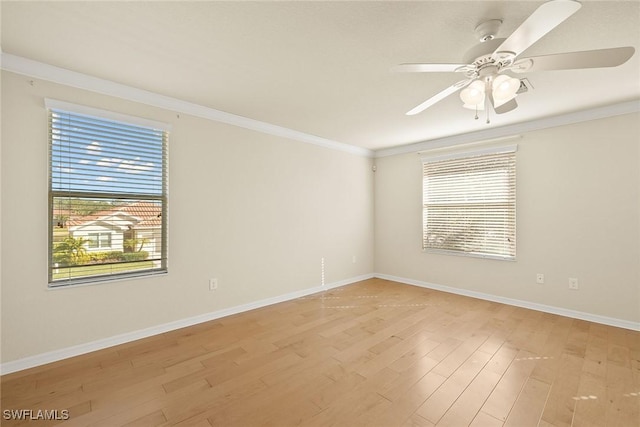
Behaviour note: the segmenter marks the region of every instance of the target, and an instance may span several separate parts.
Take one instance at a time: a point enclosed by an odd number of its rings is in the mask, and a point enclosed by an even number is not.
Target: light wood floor
[[[168,333],[2,377],[1,409],[68,409],[71,417],[63,426],[144,426],[167,425],[194,426],[433,426],[640,426],[640,333],[602,325],[376,279],[371,280]],[[46,426],[56,422],[34,421],[33,425]],[[3,421],[3,425],[22,425],[26,422]]]

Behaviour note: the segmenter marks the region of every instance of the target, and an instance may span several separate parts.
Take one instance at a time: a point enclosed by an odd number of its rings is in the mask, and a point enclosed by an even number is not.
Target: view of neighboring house
[[[161,228],[161,216],[162,210],[160,204],[147,201],[139,201],[130,204],[115,206],[111,209],[93,213],[89,215],[72,217],[66,221],[69,235],[75,238],[83,238],[86,242],[85,247],[87,252],[118,251],[134,251],[143,250],[149,253],[149,258],[156,258],[160,257],[162,235]],[[128,242],[134,243],[134,247],[127,248]]]

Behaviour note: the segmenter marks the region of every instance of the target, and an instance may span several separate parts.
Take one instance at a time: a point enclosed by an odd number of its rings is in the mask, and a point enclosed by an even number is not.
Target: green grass
[[[145,261],[141,262],[118,263],[110,264],[99,264],[84,266],[59,268],[54,270],[53,276],[53,280],[75,278],[98,275],[112,274],[153,268],[153,261]]]

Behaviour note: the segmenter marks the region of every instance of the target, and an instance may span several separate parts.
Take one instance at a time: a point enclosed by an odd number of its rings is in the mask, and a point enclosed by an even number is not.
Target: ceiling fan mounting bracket
[[[483,43],[491,40],[495,39],[497,33],[503,21],[500,19],[493,19],[482,22],[475,28],[474,33],[478,40]]]

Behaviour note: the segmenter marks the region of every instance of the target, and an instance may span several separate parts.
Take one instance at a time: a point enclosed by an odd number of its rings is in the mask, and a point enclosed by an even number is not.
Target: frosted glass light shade
[[[496,103],[502,104],[510,100],[515,97],[518,90],[520,86],[520,80],[503,74],[496,77],[493,82],[492,85],[493,96]]]
[[[471,108],[475,109],[479,105],[483,105],[485,96],[484,89],[484,83],[479,80],[475,80],[466,88],[461,91],[460,96],[461,99],[465,105],[466,108]]]

